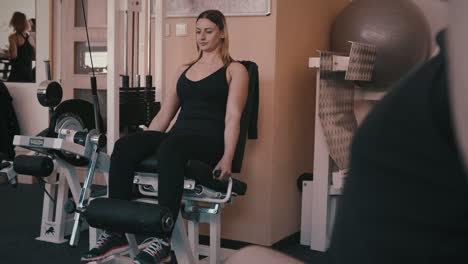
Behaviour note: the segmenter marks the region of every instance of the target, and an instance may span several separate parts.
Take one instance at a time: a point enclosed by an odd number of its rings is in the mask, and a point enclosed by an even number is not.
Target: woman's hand
[[[9,46],[5,45],[5,48],[0,48],[0,55],[5,58],[9,58],[9,54],[8,47]]]
[[[214,176],[215,179],[222,181],[227,181],[231,175],[231,171],[232,161],[224,158],[222,158],[215,167],[213,171],[213,176],[218,169],[220,172],[219,177],[216,177]]]

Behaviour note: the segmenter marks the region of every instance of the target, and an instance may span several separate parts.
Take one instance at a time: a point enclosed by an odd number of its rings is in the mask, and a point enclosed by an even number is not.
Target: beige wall
[[[229,205],[223,212],[223,238],[238,240],[261,244],[271,244],[270,233],[271,222],[269,218],[272,212],[271,199],[271,191],[272,177],[272,168],[273,114],[267,114],[273,112],[273,93],[275,69],[276,11],[276,1],[272,2],[272,15],[263,17],[227,17],[229,29],[231,55],[236,59],[254,61],[259,65],[260,83],[260,102],[258,126],[259,134],[259,140],[249,140],[247,144],[244,162],[241,175],[235,176],[248,183],[248,191],[245,197],[236,198],[233,204]],[[171,31],[166,43],[166,71],[167,83],[165,87],[171,88],[175,86],[174,74],[178,65],[188,62],[196,57],[195,34],[195,18],[171,18],[166,21],[170,24]],[[182,37],[176,37],[174,33],[176,23],[188,23],[188,36]]]
[[[272,15],[263,17],[228,17],[231,53],[235,59],[255,61],[259,65],[260,83],[260,104],[258,125],[259,140],[248,140],[242,173],[235,176],[249,183],[247,196],[238,198],[223,211],[223,223],[222,232],[223,238],[237,240],[265,245],[270,245],[298,231],[300,227],[300,195],[296,186],[296,179],[301,173],[313,170],[313,155],[315,88],[315,71],[307,68],[308,57],[317,55],[316,49],[326,49],[328,45],[328,33],[333,19],[341,8],[350,1],[344,0],[322,1],[301,0],[289,1],[272,0]],[[178,65],[189,61],[196,57],[195,38],[195,23],[193,18],[171,18],[166,21],[170,24],[170,35],[166,40],[166,66],[167,88],[174,87],[175,83],[173,76]],[[188,23],[188,36],[176,37],[174,33],[176,23]]]
[[[258,126],[259,140],[248,140],[242,172],[238,177],[248,183],[248,192],[246,196],[235,200],[233,205],[224,210],[223,223],[223,237],[225,238],[267,245],[271,243],[270,234],[272,223],[269,217],[273,209],[271,203],[272,198],[271,187],[273,173],[271,163],[273,148],[273,113],[273,103],[275,75],[276,23],[277,9],[275,0],[272,4],[272,14],[267,17],[228,17],[232,56],[237,59],[250,60],[254,61],[259,65],[260,87],[260,100]]]
[[[270,241],[275,242],[299,230],[300,224],[300,214],[301,196],[296,187],[296,179],[301,173],[313,171],[314,124],[315,102],[315,71],[307,67],[309,57],[316,56],[319,49],[327,50],[329,45],[329,33],[333,20],[341,9],[348,4],[349,0],[318,1],[300,0],[293,1],[278,1],[276,64],[276,76],[273,107],[274,113],[273,129],[275,133],[273,143],[273,158],[272,163],[273,169],[271,193],[275,194],[271,202],[273,207],[271,215],[272,223]]]

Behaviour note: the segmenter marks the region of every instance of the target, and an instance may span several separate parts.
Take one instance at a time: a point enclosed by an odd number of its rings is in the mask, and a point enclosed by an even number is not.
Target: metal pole
[[[134,63],[135,65],[134,56],[134,51],[135,33],[135,13],[136,12],[132,11],[132,31],[131,48],[131,80],[132,88],[134,85]]]
[[[151,6],[152,0],[148,0],[147,17],[147,24],[148,22],[147,29],[148,29],[147,34],[148,41],[147,46],[147,52],[148,56],[147,61],[147,67],[148,71],[147,75],[151,75],[151,36],[152,38],[151,29]]]
[[[128,16],[128,12],[126,9],[124,16],[124,47],[123,45],[124,53],[124,62],[123,60],[124,66],[124,75],[128,75],[128,64],[127,60],[128,54]]]
[[[140,14],[138,11],[136,14],[136,27],[134,28],[138,29],[136,31],[136,76],[136,87],[140,87],[140,80],[139,63],[139,46],[140,48],[139,37],[140,21],[139,18]]]

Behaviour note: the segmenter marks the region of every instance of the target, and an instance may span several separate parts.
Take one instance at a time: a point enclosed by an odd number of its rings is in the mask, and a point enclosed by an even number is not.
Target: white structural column
[[[468,113],[468,108],[466,103],[468,96],[468,75],[465,73],[468,66],[468,54],[466,51],[466,46],[468,43],[468,34],[466,30],[466,26],[468,22],[468,17],[466,13],[468,9],[468,1],[464,0],[453,0],[449,2],[449,19],[448,42],[449,67],[450,91],[451,109],[454,116],[453,118],[459,147],[461,151],[466,170],[468,170],[468,122],[465,120]]]
[[[329,201],[330,171],[331,173],[329,151],[321,123],[318,114],[320,85],[320,71],[317,71],[316,104],[315,129],[314,148],[314,166],[313,173],[314,177],[312,191],[312,216],[310,242],[310,246],[311,250],[324,251],[327,249],[328,238],[327,227],[329,215],[328,208]]]
[[[50,32],[51,24],[50,26],[51,16],[50,12],[51,6],[51,1],[41,1],[41,4],[36,4],[36,13],[37,21],[41,21],[37,25],[37,38],[36,42],[37,47],[36,58],[36,81],[39,82],[47,79],[45,71],[45,67],[44,60],[50,60]]]
[[[311,222],[301,224],[302,232],[310,232],[310,235],[301,235],[301,244],[310,244],[311,249],[324,252],[328,248],[330,236],[332,232],[336,206],[338,197],[341,193],[344,178],[347,173],[350,142],[357,124],[354,112],[354,100],[378,100],[385,94],[381,92],[370,92],[357,89],[352,82],[354,80],[367,81],[371,80],[376,54],[376,46],[353,42],[349,57],[337,55],[327,51],[320,51],[320,57],[309,58],[309,67],[318,69],[317,74],[314,152],[314,179],[312,183],[312,194],[305,194],[303,197],[312,201],[303,201],[303,204],[311,204],[311,212],[303,215],[302,220]]]
[[[122,55],[121,48],[119,43],[122,43],[122,35],[117,29],[121,20],[120,1],[107,1],[107,52],[108,56],[107,77],[107,153],[112,153],[114,143],[119,137],[119,78],[120,69],[118,66],[119,59]]]
[[[154,35],[155,50],[154,54],[155,58],[155,64],[152,68],[155,84],[156,90],[156,101],[162,101],[162,92],[164,88],[165,80],[165,63],[166,59],[165,50],[165,34],[166,12],[166,0],[155,0],[155,27],[153,37]]]

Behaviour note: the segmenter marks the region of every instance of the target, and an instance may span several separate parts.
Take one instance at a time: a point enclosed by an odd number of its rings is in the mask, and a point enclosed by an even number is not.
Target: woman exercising
[[[10,22],[10,26],[13,27],[14,31],[9,37],[9,49],[8,51],[12,66],[10,74],[7,80],[9,82],[32,82],[34,81],[32,69],[32,62],[35,56],[35,44],[29,40],[29,32],[31,28],[25,14],[20,12],[15,12],[12,17]]]
[[[230,176],[233,157],[239,134],[240,120],[247,96],[248,88],[248,75],[245,67],[231,58],[229,52],[228,31],[224,15],[219,10],[208,10],[201,13],[196,20],[196,42],[199,55],[195,61],[181,67],[177,72],[177,84],[175,88],[168,91],[161,110],[149,126],[149,131],[133,134],[119,139],[115,144],[111,159],[109,175],[109,198],[128,200],[132,199],[132,181],[137,164],[146,157],[157,151],[159,171],[158,194],[159,204],[170,209],[176,220],[180,207],[183,190],[185,164],[190,159],[197,159],[213,166],[215,170],[221,170],[220,180],[225,182]],[[125,252],[130,249],[124,234],[107,230],[102,233],[97,242],[96,246],[82,257],[82,261],[88,262],[103,259],[113,254]],[[171,252],[170,237],[164,237],[154,234],[148,247],[143,250],[135,257],[134,262],[138,264],[155,263],[164,263],[170,261]],[[180,112],[175,123],[169,132],[165,132],[180,107]]]

